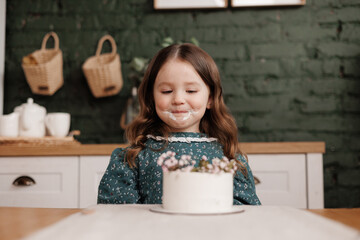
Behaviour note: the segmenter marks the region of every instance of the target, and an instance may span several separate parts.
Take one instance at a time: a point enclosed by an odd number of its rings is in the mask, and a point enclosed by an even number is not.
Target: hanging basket
[[[96,55],[91,57],[86,60],[82,67],[84,74],[86,78],[91,91],[93,95],[97,98],[110,96],[115,95],[120,91],[123,85],[123,81],[121,71],[121,67],[120,56],[116,53],[117,49],[116,44],[113,38],[109,35],[104,35],[99,41],[98,46],[96,51]],[[108,53],[100,54],[103,46],[103,44],[106,40],[110,41],[112,48],[112,52]]]
[[[26,79],[31,89],[32,93],[42,95],[53,95],[63,84],[63,61],[62,52],[59,48],[59,38],[55,32],[50,32],[45,35],[43,39],[41,49],[36,51],[22,58],[22,67],[24,71]],[[55,45],[53,49],[46,49],[46,44],[50,36],[53,37]]]

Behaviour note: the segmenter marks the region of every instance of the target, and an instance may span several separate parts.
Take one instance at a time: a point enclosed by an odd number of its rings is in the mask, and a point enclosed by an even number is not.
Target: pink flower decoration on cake
[[[169,151],[162,154],[157,160],[157,164],[162,167],[163,172],[173,171],[190,172],[198,172],[211,173],[218,174],[222,172],[226,172],[234,174],[238,168],[238,163],[234,159],[230,160],[224,156],[222,159],[217,158],[213,158],[210,164],[207,157],[204,155],[199,162],[198,166],[195,167],[196,161],[192,159],[190,155],[182,155],[178,161],[175,157],[177,153]]]

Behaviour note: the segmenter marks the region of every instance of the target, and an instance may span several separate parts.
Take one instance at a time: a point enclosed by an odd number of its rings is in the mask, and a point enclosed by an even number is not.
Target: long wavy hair
[[[242,154],[238,146],[237,127],[235,120],[229,112],[225,104],[223,99],[221,81],[219,72],[215,62],[204,50],[192,44],[187,43],[185,44],[175,44],[162,49],[154,56],[149,65],[139,88],[138,93],[140,108],[140,113],[126,129],[126,136],[131,146],[127,151],[126,156],[126,160],[130,167],[136,167],[135,159],[138,154],[145,146],[146,136],[149,134],[167,137],[169,135],[170,129],[158,116],[155,109],[154,94],[154,83],[161,68],[168,60],[178,59],[190,63],[205,83],[210,88],[211,108],[207,109],[203,117],[200,122],[200,132],[207,134],[208,136],[217,138],[223,148],[224,155],[230,159],[236,159],[236,154]],[[238,161],[241,170],[246,173],[246,169],[240,161]]]

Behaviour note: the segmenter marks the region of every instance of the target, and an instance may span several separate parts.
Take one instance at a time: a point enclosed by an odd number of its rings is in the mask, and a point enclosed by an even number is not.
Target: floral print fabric
[[[161,167],[157,165],[157,159],[163,153],[169,151],[175,152],[179,157],[182,155],[190,155],[192,159],[196,161],[196,165],[201,159],[205,155],[210,162],[214,157],[221,158],[224,156],[221,144],[211,139],[208,141],[203,141],[207,136],[201,133],[174,133],[170,135],[174,141],[169,142],[167,147],[159,152],[155,149],[161,149],[165,142],[149,136],[145,144],[146,146],[138,155],[136,159],[137,168],[130,168],[125,159],[126,149],[119,148],[115,149],[111,155],[110,161],[106,171],[99,185],[98,200],[98,204],[122,204],[126,203],[153,204],[161,204],[162,190],[162,171]],[[260,205],[260,201],[256,195],[255,186],[251,170],[244,156],[239,155],[237,159],[242,162],[247,169],[247,174],[245,177],[239,170],[234,177],[234,205],[248,204],[255,205]],[[185,139],[188,141],[176,141],[176,139]]]

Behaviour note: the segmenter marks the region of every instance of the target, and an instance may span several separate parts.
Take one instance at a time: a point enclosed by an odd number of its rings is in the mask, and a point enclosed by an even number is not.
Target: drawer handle
[[[30,186],[36,184],[35,180],[32,178],[28,176],[21,176],[17,178],[16,178],[13,183],[14,186]]]
[[[260,178],[258,178],[255,176],[254,175],[254,179],[255,185],[256,185],[260,183],[262,182],[258,179]]]

